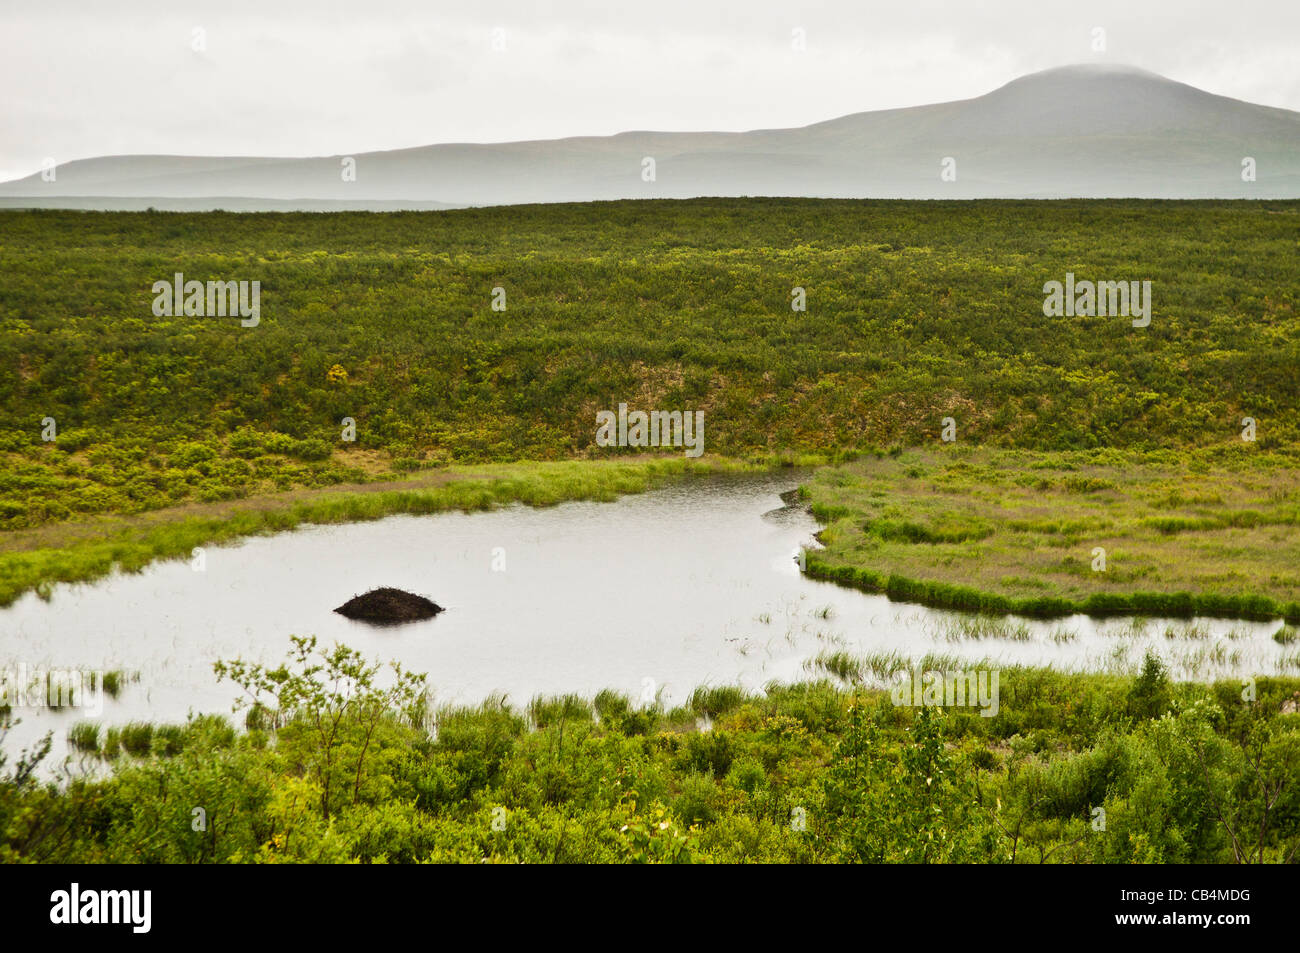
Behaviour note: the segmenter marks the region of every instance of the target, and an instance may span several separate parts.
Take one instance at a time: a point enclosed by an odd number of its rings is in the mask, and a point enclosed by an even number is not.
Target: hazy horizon
[[[542,12],[514,0],[483,5],[472,12],[430,9],[411,0],[378,0],[356,10],[346,3],[204,3],[180,11],[158,0],[139,0],[87,12],[59,0],[34,11],[7,3],[0,43],[0,78],[9,92],[0,108],[0,181],[32,174],[49,156],[59,163],[105,155],[318,156],[464,142],[491,143],[606,135],[639,130],[690,132],[796,128],[860,112],[970,99],[1042,69],[1090,62],[1134,66],[1215,94],[1300,111],[1300,67],[1292,53],[1300,8],[1274,0],[1256,0],[1222,8],[1210,3],[1091,4],[1085,9],[1017,0],[996,10],[953,10],[928,2],[871,11],[836,3],[810,10],[773,3],[705,7],[673,1],[648,10],[564,2]],[[1104,50],[1094,50],[1097,28],[1104,30]]]

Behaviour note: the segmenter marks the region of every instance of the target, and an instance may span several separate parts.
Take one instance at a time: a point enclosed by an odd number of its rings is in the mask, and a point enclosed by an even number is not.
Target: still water
[[[845,589],[801,577],[795,553],[813,541],[817,526],[805,508],[781,502],[805,474],[699,478],[611,503],[570,503],[542,510],[517,506],[486,513],[387,518],[372,523],[312,527],[207,550],[203,572],[184,562],[161,562],[136,575],[116,575],[98,583],[56,587],[48,603],[30,594],[0,613],[0,670],[50,668],[123,669],[140,677],[103,706],[102,722],[183,720],[189,712],[229,712],[238,688],[214,680],[213,661],[236,658],[274,663],[285,657],[291,633],[347,643],[372,658],[400,660],[406,668],[426,673],[438,703],[475,703],[496,692],[521,707],[534,695],[616,689],[635,699],[657,695],[670,707],[702,684],[739,684],[748,688],[809,677],[812,661],[822,652],[896,652],[918,660],[930,652],[992,665],[1048,664],[1064,669],[1128,669],[1150,648],[1163,656],[1178,676],[1204,678],[1278,672],[1284,652],[1269,638],[1277,623],[1093,620],[1080,616],[1046,622],[1003,620],[1018,635],[971,637],[967,618]],[[395,586],[428,596],[447,610],[428,620],[384,629],[348,620],[331,611],[352,596],[378,586]],[[23,720],[4,745],[11,752],[53,729],[58,754],[68,725],[88,715],[76,707],[55,713],[38,705],[14,711]]]

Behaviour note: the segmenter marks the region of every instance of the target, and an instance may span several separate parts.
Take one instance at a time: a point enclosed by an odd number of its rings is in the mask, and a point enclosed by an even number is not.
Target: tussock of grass
[[[69,728],[67,737],[70,747],[75,750],[87,753],[97,753],[100,745],[100,727],[97,723],[84,721],[76,723]]]
[[[154,727],[151,723],[143,722],[132,722],[122,727],[119,735],[121,749],[132,756],[140,758],[148,756],[152,750]]]
[[[805,663],[805,669],[814,672],[820,671],[830,674],[844,683],[853,684],[861,684],[866,668],[862,660],[845,651],[836,651],[822,652]]]
[[[538,728],[544,728],[562,721],[575,721],[588,722],[592,721],[595,710],[591,701],[575,694],[567,694],[559,696],[537,696],[530,701],[527,711],[531,723]]]
[[[105,694],[114,699],[118,698],[126,684],[139,681],[139,673],[115,669],[103,672],[102,677],[102,687]]]
[[[696,688],[692,694],[688,704],[691,710],[700,715],[710,718],[715,718],[741,706],[747,695],[744,689],[738,686],[710,686]]]

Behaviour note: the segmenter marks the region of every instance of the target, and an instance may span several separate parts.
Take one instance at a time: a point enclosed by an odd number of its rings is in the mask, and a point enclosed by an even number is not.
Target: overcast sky
[[[1105,61],[1139,66],[1223,95],[1300,111],[1300,3],[1295,0],[1132,0],[1074,3],[1057,0],[866,0],[818,3],[771,0],[626,0],[530,2],[515,0],[226,0],[192,3],[181,0],[0,0],[0,180],[30,174],[49,156],[60,162],[103,154],[308,155],[351,153],[452,141],[503,141],[619,132],[633,129],[726,130],[798,126],[854,112],[973,97],[1028,72],[1069,63]],[[1092,50],[1097,26],[1105,30],[1105,53]],[[796,28],[806,37],[806,51],[792,49]]]

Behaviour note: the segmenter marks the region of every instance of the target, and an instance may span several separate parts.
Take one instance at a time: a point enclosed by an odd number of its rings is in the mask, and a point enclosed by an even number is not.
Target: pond
[[[207,549],[202,572],[187,562],[165,562],[90,584],[56,586],[48,602],[31,593],[0,613],[0,671],[85,668],[139,673],[98,716],[107,725],[133,720],[180,721],[190,712],[229,712],[238,687],[214,680],[213,661],[238,657],[272,663],[284,658],[291,634],[316,635],[325,645],[339,640],[370,656],[427,673],[436,703],[474,703],[499,692],[520,708],[536,695],[616,689],[635,699],[659,697],[666,706],[681,703],[697,685],[739,684],[748,688],[818,676],[814,660],[823,653],[923,658],[928,652],[984,665],[1049,664],[1063,669],[1130,670],[1149,648],[1165,658],[1176,676],[1199,679],[1277,672],[1283,652],[1270,638],[1278,624],[1204,620],[993,620],[898,603],[802,577],[795,554],[819,528],[805,507],[782,500],[807,474],[785,471],[757,476],[697,478],[611,503],[574,502],[544,509],[516,506],[485,513],[397,516],[367,523],[311,527]],[[379,628],[346,619],[332,611],[355,594],[390,585],[428,596],[447,610],[425,621]],[[75,706],[56,712],[36,704],[14,712],[22,720],[4,746],[12,752],[53,729],[59,754],[67,727],[91,714]]]

